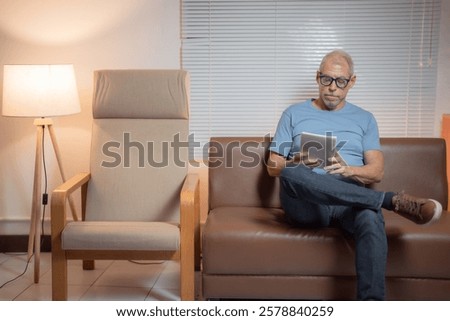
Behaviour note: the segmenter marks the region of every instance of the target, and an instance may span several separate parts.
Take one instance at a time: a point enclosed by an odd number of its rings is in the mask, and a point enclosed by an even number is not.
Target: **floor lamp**
[[[41,233],[41,224],[40,220],[42,207],[46,202],[42,193],[43,141],[45,131],[47,127],[52,142],[62,180],[66,180],[61,161],[60,153],[53,128],[52,119],[48,117],[74,114],[80,112],[80,106],[73,65],[5,65],[3,79],[3,101],[2,115],[17,117],[36,117],[34,123],[37,129],[36,140],[36,149],[32,205],[28,249],[28,261],[34,253],[34,282],[38,284],[39,280]],[[74,203],[70,198],[69,203],[74,220],[78,220]]]

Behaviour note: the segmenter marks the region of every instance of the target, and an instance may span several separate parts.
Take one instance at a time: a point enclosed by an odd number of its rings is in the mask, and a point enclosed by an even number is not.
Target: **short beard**
[[[331,101],[324,99],[323,98],[323,102],[326,108],[331,111],[336,109],[343,101],[344,100]]]

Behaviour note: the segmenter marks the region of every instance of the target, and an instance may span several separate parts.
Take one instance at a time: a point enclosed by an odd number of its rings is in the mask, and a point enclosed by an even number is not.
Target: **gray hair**
[[[352,57],[345,51],[340,49],[339,49],[331,51],[324,56],[320,65],[320,69],[321,71],[325,63],[328,59],[335,58],[342,58],[347,62],[351,77],[354,73],[354,65]]]

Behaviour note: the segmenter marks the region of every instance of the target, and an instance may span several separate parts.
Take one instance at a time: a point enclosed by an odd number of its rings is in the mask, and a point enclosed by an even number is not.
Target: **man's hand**
[[[307,153],[296,153],[293,158],[287,160],[281,155],[274,152],[270,152],[269,157],[267,163],[267,168],[269,175],[274,177],[279,176],[282,170],[283,169],[290,164],[302,164],[306,166],[312,167],[316,167],[320,165],[321,161],[317,159],[312,159],[308,157]]]
[[[328,166],[324,167],[324,169],[327,173],[332,174],[339,174],[345,177],[352,177],[354,174],[351,166],[344,166],[338,162],[335,162]]]
[[[339,174],[345,177],[351,178],[355,180],[364,184],[369,184],[378,182],[382,179],[384,172],[384,161],[382,152],[377,150],[371,150],[364,153],[364,165],[355,167],[356,166],[348,166],[338,153],[331,161],[331,164],[323,168],[330,174]]]
[[[291,160],[292,163],[297,164],[302,164],[304,165],[312,168],[317,167],[321,165],[321,161],[318,158],[310,157],[307,152],[297,152],[299,153],[295,153],[293,158]]]
[[[324,167],[324,170],[328,172],[330,174],[338,174],[342,175],[346,177],[349,177],[353,175],[353,170],[352,172],[350,165],[349,167],[343,158],[342,158],[338,152],[335,155],[328,160],[330,165]]]

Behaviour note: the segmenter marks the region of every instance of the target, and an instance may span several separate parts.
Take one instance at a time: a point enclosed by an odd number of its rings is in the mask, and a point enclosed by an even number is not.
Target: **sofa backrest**
[[[278,179],[269,176],[267,172],[265,164],[268,156],[268,147],[270,143],[270,137],[216,137],[210,139],[209,166],[209,204],[210,208],[226,206],[271,207],[280,207]]]
[[[410,194],[438,200],[445,207],[447,207],[448,197],[448,188],[446,170],[446,147],[445,140],[440,138],[381,138],[382,149],[385,157],[385,171],[383,181],[370,187],[380,190],[389,191],[404,191]]]
[[[226,206],[266,207],[280,207],[279,198],[279,184],[278,179],[269,176],[265,166],[268,155],[269,137],[213,137],[210,141],[209,166],[209,209]],[[446,207],[448,199],[447,188],[445,141],[439,138],[382,138],[381,143],[385,158],[385,174],[382,182],[371,186],[371,188],[388,191],[401,191],[438,200]]]

